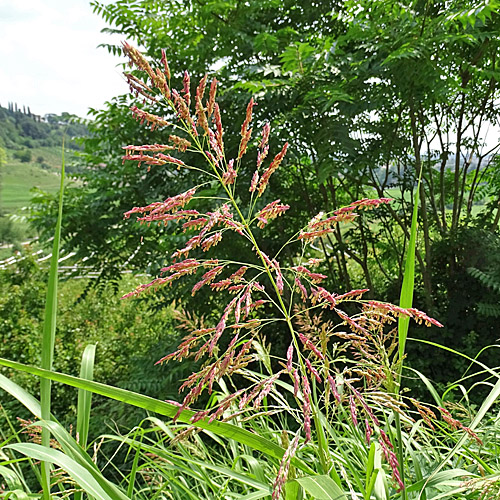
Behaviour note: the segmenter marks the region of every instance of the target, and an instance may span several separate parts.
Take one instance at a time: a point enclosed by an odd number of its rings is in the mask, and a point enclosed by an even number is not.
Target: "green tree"
[[[301,40],[305,36],[296,30],[296,26],[304,26],[304,30],[312,35],[315,24],[321,24],[326,32],[333,30],[328,14],[332,6],[324,6],[311,10],[298,6],[293,2],[253,2],[250,6],[225,3],[209,5],[195,3],[192,10],[173,8],[174,2],[129,2],[125,4],[104,6],[95,3],[96,9],[110,23],[132,40],[141,32],[148,41],[149,53],[159,58],[161,48],[166,46],[171,67],[175,68],[178,85],[182,85],[182,69],[189,68],[194,80],[207,72],[216,75],[210,68],[215,64],[225,64],[216,73],[220,81],[219,92],[223,94],[222,105],[228,136],[232,125],[234,132],[240,126],[250,94],[246,89],[232,89],[235,78],[242,79],[248,68],[241,63],[256,58],[269,65],[279,64],[279,54],[291,43]],[[147,269],[153,272],[163,265],[164,258],[175,246],[175,239],[167,236],[172,230],[165,227],[163,237],[143,228],[140,249],[136,229],[122,223],[123,213],[129,209],[129,200],[134,199],[136,203],[146,203],[179,190],[188,183],[183,174],[166,177],[161,171],[148,178],[147,191],[139,182],[142,172],[128,163],[122,165],[120,154],[124,144],[143,142],[160,142],[165,140],[160,131],[149,134],[138,128],[130,114],[131,98],[121,97],[109,103],[107,110],[94,113],[95,122],[90,125],[90,137],[86,140],[84,157],[88,168],[81,174],[90,190],[76,189],[68,192],[67,213],[66,219],[68,244],[83,256],[90,257],[92,265],[101,270],[103,278],[112,279],[118,276],[117,269],[125,263],[131,269]],[[42,206],[38,212],[39,229],[47,228],[45,216],[52,217]],[[170,33],[176,33],[176,44],[171,44]],[[249,164],[247,175],[251,175],[253,166]],[[237,143],[230,145],[234,154]],[[268,32],[276,33],[270,38],[266,36]],[[120,51],[118,47],[109,47],[113,51]]]
[[[494,233],[498,232],[500,192],[498,186],[498,144],[485,141],[489,125],[499,123],[498,92],[499,7],[497,1],[353,1],[307,4],[294,1],[181,1],[130,0],[109,5],[94,3],[95,10],[110,24],[109,30],[145,47],[149,56],[158,60],[165,47],[177,87],[182,87],[182,69],[189,69],[195,82],[206,72],[217,75],[227,137],[237,137],[250,94],[257,96],[256,118],[269,117],[277,141],[292,143],[282,175],[271,182],[269,200],[281,198],[297,208],[288,219],[295,228],[320,211],[329,211],[363,197],[389,197],[397,199],[385,211],[355,220],[350,229],[321,240],[317,250],[336,290],[367,286],[391,300],[397,298],[416,180],[422,170],[421,205],[421,239],[417,253],[421,278],[416,297],[422,307],[443,317],[451,313],[448,291],[464,276],[460,245],[443,254],[443,244],[477,228]],[[123,145],[166,141],[161,131],[145,132],[134,124],[129,109],[132,104],[168,116],[169,111],[121,96],[110,103],[104,111],[95,112],[90,137],[85,140],[83,186],[69,190],[66,223],[67,245],[100,271],[103,279],[116,279],[120,266],[156,272],[178,242],[174,229],[167,227],[155,233],[143,225],[140,242],[135,228],[121,220],[131,201],[143,205],[181,190],[190,183],[184,174],[166,174],[158,169],[142,183],[143,171],[119,159]],[[37,207],[38,226],[45,227],[52,213],[46,204]],[[270,254],[277,243],[276,232],[265,233]],[[248,160],[242,174],[248,181],[254,169],[253,160]],[[237,144],[229,143],[226,150],[235,155]],[[182,296],[183,290],[173,290],[173,295]],[[455,339],[465,338],[465,329]],[[121,47],[109,46],[117,54]]]
[[[226,123],[236,123],[251,93],[258,93],[260,115],[270,116],[281,137],[291,138],[293,154],[285,189],[302,193],[304,217],[365,196],[393,194],[393,186],[402,194],[382,226],[384,233],[370,240],[365,219],[355,224],[349,238],[340,233],[322,249],[347,287],[358,272],[347,263],[344,254],[362,271],[363,281],[374,287],[378,279],[392,281],[401,275],[400,257],[408,224],[408,206],[419,169],[424,168],[424,181],[421,194],[423,245],[418,254],[428,305],[432,302],[433,287],[429,271],[433,228],[443,235],[456,230],[462,216],[470,218],[478,188],[493,155],[483,147],[485,126],[496,121],[496,62],[498,16],[493,2],[434,2],[352,1],[309,9],[294,2],[251,2],[245,5],[229,2],[186,2],[186,9],[173,9],[172,3],[140,0],[105,6],[95,2],[95,9],[118,31],[133,40],[139,37],[151,56],[159,58],[163,46],[179,78],[181,68],[189,67],[196,78],[215,65],[225,99]],[[127,102],[124,98],[109,109],[109,113],[123,112]],[[111,138],[108,134],[102,145],[110,152]],[[88,141],[90,153],[97,152],[96,141]],[[97,136],[105,137],[104,126],[98,125]],[[122,126],[121,141],[131,127]],[[396,221],[400,235],[395,234],[391,221]],[[121,147],[115,140],[115,152]],[[452,216],[448,222],[448,205]],[[392,248],[391,261],[386,262]]]

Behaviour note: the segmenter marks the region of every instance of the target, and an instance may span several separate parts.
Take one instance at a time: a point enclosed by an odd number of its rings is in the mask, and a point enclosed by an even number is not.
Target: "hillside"
[[[32,197],[34,187],[52,193],[58,190],[60,181],[61,149],[64,135],[65,139],[65,149],[66,169],[69,174],[74,171],[72,160],[80,148],[77,139],[87,134],[87,128],[78,117],[63,112],[61,115],[51,114],[42,117],[31,112],[30,108],[25,106],[20,107],[16,104],[9,104],[7,108],[0,106],[0,244],[22,241],[34,235],[25,221],[17,216],[25,214],[22,209],[28,206]],[[6,249],[1,252],[2,259],[6,256]]]
[[[53,193],[58,189],[59,183],[58,172],[60,168],[62,142],[65,135],[66,162],[68,173],[72,171],[71,160],[79,149],[78,138],[87,134],[87,126],[77,117],[64,112],[60,115],[49,114],[42,117],[31,112],[30,107],[9,103],[7,108],[0,106],[0,146],[5,152],[5,164],[1,172],[0,189],[0,214],[14,214],[28,204],[31,198],[31,189],[36,187]]]
[[[42,117],[31,112],[30,108],[25,106],[21,108],[16,104],[9,103],[8,108],[0,107],[0,145],[8,151],[22,151],[42,147],[60,147],[64,133],[67,139],[67,146],[72,149],[78,149],[78,143],[73,139],[87,134],[87,128],[78,117],[63,112],[61,115],[49,114]]]

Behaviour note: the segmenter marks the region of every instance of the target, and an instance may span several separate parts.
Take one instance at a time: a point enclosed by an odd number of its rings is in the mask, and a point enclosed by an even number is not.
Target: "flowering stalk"
[[[400,364],[393,324],[400,318],[411,318],[419,322],[441,326],[436,320],[413,308],[404,308],[378,301],[362,299],[366,288],[338,294],[320,286],[328,277],[314,269],[321,261],[307,256],[312,242],[335,231],[338,224],[353,221],[364,210],[375,209],[392,201],[386,198],[360,200],[327,214],[319,213],[284,245],[296,245],[294,265],[289,267],[278,260],[281,251],[270,257],[261,249],[255,227],[261,229],[292,208],[278,199],[264,204],[260,199],[266,191],[271,177],[285,160],[288,144],[284,144],[268,164],[270,125],[264,125],[258,147],[257,164],[250,185],[243,188],[252,194],[246,217],[238,203],[237,180],[243,165],[242,161],[251,145],[254,99],[250,99],[240,133],[241,137],[236,157],[227,160],[221,114],[216,98],[217,80],[212,80],[206,101],[207,75],[200,80],[193,98],[190,75],[185,71],[180,92],[172,88],[166,56],[162,53],[162,68],[154,69],[137,50],[125,43],[124,50],[133,64],[149,76],[147,84],[134,77],[130,79],[132,89],[142,96],[146,92],[156,103],[159,96],[167,103],[168,114],[177,116],[179,136],[170,134],[169,143],[126,147],[123,159],[156,168],[173,165],[177,169],[195,169],[211,180],[216,179],[224,196],[224,202],[211,211],[201,212],[191,207],[197,201],[196,188],[143,207],[135,207],[125,213],[125,219],[135,215],[140,223],[181,223],[185,232],[195,231],[184,245],[172,254],[172,261],[162,269],[163,275],[125,295],[124,298],[137,295],[191,275],[202,275],[192,289],[192,295],[207,287],[215,293],[227,294],[228,300],[218,321],[211,326],[191,330],[174,351],[161,358],[158,363],[192,357],[196,360],[205,358],[202,368],[188,377],[180,388],[185,394],[177,414],[192,406],[204,391],[211,393],[218,382],[237,373],[245,374],[248,366],[257,359],[254,349],[259,335],[273,321],[284,321],[290,334],[290,342],[281,369],[228,395],[213,408],[195,413],[192,423],[202,420],[228,419],[235,413],[258,411],[268,398],[281,402],[275,384],[285,376],[293,383],[296,406],[301,416],[303,446],[310,441],[317,441],[322,471],[340,480],[334,469],[321,417],[322,412],[329,416],[331,403],[357,428],[365,425],[362,434],[368,448],[373,440],[377,440],[391,470],[396,488],[404,488],[394,447],[384,430],[381,416],[388,408],[405,415],[409,406],[396,396]],[[229,230],[248,240],[256,256],[255,262],[241,263],[203,257],[223,242]],[[278,498],[288,473],[290,460],[301,448],[298,432],[283,459],[275,484],[273,498]],[[131,112],[154,128],[167,125],[169,121],[133,107]],[[176,156],[186,151],[200,155],[205,166],[192,167]],[[258,317],[258,309],[264,306],[277,308],[278,316],[275,320]],[[421,404],[416,410],[432,426],[431,414]],[[358,304],[358,314],[348,314],[344,308],[345,303]],[[337,352],[351,353],[351,360],[346,364],[346,356],[338,357]],[[325,321],[321,316],[325,312],[337,321]]]

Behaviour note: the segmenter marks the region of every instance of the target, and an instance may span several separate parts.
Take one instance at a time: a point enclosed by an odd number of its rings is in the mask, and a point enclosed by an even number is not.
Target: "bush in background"
[[[101,382],[127,388],[139,389],[145,394],[161,398],[172,397],[176,394],[176,385],[172,380],[180,380],[182,376],[174,371],[170,373],[163,367],[153,367],[154,363],[168,350],[169,344],[175,342],[175,333],[172,327],[172,308],[164,307],[156,311],[154,315],[148,313],[140,301],[121,301],[111,288],[94,289],[83,295],[88,279],[61,281],[59,292],[59,309],[55,350],[55,369],[73,375],[78,375],[82,353],[86,345],[97,342],[95,380]],[[0,357],[6,357],[25,363],[40,366],[41,334],[45,306],[48,271],[40,266],[31,254],[26,254],[22,260],[4,270],[0,270]],[[76,410],[76,393],[73,389],[56,384],[53,389],[53,410],[62,421],[73,421]],[[124,426],[131,419],[136,422],[137,412],[120,412],[120,404],[103,402],[96,398],[94,404],[95,425],[102,433],[102,424],[111,418]],[[9,374],[13,380],[35,394],[39,392],[39,382],[28,375],[18,372]],[[18,404],[8,403],[2,398],[6,408],[11,416],[17,417],[23,414]],[[130,287],[135,278],[125,279]]]
[[[13,151],[13,156],[14,158],[19,160],[23,163],[27,163],[31,162],[32,158],[32,152],[28,149],[24,149],[26,150]]]

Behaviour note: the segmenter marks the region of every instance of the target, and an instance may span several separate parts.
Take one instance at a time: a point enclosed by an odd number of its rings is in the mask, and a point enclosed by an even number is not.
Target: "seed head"
[[[191,97],[190,90],[190,76],[189,74],[186,70],[184,73],[183,82],[184,98],[187,108],[191,107],[190,106],[190,95]]]
[[[281,151],[275,157],[269,166],[263,174],[260,180],[258,187],[258,193],[260,197],[266,188],[270,178],[273,173],[277,170],[281,163],[286,153],[288,146],[288,142],[286,142]]]
[[[209,99],[207,103],[207,113],[208,117],[210,117],[214,111],[216,93],[217,89],[217,82],[216,78],[214,78],[211,83],[210,91],[209,95]]]
[[[166,52],[163,48],[161,51],[162,57],[161,55],[161,60],[164,66],[164,72],[167,79],[168,80],[170,81],[171,77],[170,71],[166,55]]]

